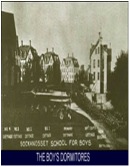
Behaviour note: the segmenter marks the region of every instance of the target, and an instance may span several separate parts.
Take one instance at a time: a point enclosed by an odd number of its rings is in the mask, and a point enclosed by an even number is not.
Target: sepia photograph
[[[1,4],[1,150],[82,150],[128,150],[128,28],[128,2],[30,2],[3,2]]]

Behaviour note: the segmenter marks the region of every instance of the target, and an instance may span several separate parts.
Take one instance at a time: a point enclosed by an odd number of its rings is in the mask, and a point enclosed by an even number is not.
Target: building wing
[[[7,38],[11,40],[12,39],[16,38],[16,32],[14,19],[14,15],[12,13],[2,12],[2,25],[1,23],[2,27],[2,39],[7,39]]]

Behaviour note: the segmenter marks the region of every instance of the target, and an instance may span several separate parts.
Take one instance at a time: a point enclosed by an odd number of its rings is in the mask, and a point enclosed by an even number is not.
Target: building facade
[[[23,41],[21,41],[21,46],[19,47],[18,48],[15,52],[15,59],[16,65],[20,67],[20,73],[21,71],[20,77],[20,81],[23,82],[29,82],[33,83],[34,81],[38,80],[39,64],[39,57],[37,53],[36,49],[34,49],[31,45],[31,39],[29,42],[29,45],[23,45]]]
[[[12,13],[2,12],[2,16],[1,18],[2,20],[1,27],[2,25],[1,30],[1,58],[2,62],[1,64],[2,76],[1,81],[2,79],[2,91],[10,90],[10,87],[12,87],[16,85],[17,83],[16,74],[17,76],[17,69],[15,65],[15,50],[17,49],[18,45],[18,38],[16,34],[16,30],[15,26],[14,15]]]
[[[44,77],[43,76],[43,75],[42,75],[40,79],[43,80],[43,78],[44,78],[45,81],[45,83],[52,84],[59,84],[61,81],[61,77],[60,64],[60,60],[58,55],[54,52],[54,48],[52,48],[52,51],[48,51],[48,47],[46,53],[41,55],[40,58],[40,64],[41,74],[43,74],[44,74]]]
[[[102,39],[102,37],[100,33],[99,34],[99,38],[96,43],[97,44],[91,44],[90,55],[90,71],[89,80],[91,81],[90,88],[92,92],[97,93],[107,93],[108,77],[109,72],[110,74],[111,68],[111,60],[112,52],[111,48],[107,47],[109,46],[105,44],[103,44]]]
[[[72,53],[72,57],[71,55],[70,57],[68,53],[68,57],[63,59],[62,63],[61,64],[61,81],[67,83],[74,83],[77,79],[79,72],[79,64],[77,59],[75,58],[74,57]]]

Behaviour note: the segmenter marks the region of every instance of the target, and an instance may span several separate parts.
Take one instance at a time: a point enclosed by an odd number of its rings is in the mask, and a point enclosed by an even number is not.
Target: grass
[[[72,96],[73,101],[75,101],[80,108],[81,108],[86,112],[94,119],[103,124],[110,132],[113,136],[115,138],[123,138],[128,141],[128,124],[127,120],[124,120],[122,114],[117,111],[113,109],[114,110],[102,110],[97,108],[96,105],[92,104],[88,99],[87,97],[80,93],[78,93],[77,96],[74,93]],[[124,147],[126,148],[126,146],[121,146]]]

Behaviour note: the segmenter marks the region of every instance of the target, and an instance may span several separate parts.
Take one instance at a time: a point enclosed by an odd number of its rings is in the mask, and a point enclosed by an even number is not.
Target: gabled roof
[[[64,58],[63,61],[66,66],[70,66],[71,64],[75,67],[79,67],[79,64],[77,59],[73,57],[66,57],[68,58]]]
[[[90,53],[90,57],[91,57],[93,53],[100,41],[100,39],[103,37],[99,37],[99,39],[98,39],[96,44],[91,46]],[[102,48],[106,53],[107,51],[108,55],[111,55],[111,48],[107,48],[109,47],[105,44],[102,44]]]
[[[101,31],[100,33],[99,31],[99,37],[95,45],[92,44],[90,51],[90,57],[91,57],[93,53],[100,41],[102,41]]]
[[[47,65],[48,64],[52,56],[53,61],[55,62],[59,61],[57,62],[60,62],[59,57],[58,55],[53,52],[46,52],[46,53],[41,55],[41,58],[42,56],[44,61]]]
[[[30,50],[34,58],[38,55],[37,54],[36,48],[35,50],[32,46],[26,45],[22,45],[24,46],[20,46],[18,49],[18,52],[21,58],[22,59],[26,59],[26,58],[28,54]]]
[[[99,38],[95,45],[92,44],[92,46],[90,50],[90,58],[96,48],[100,41],[100,40]]]

